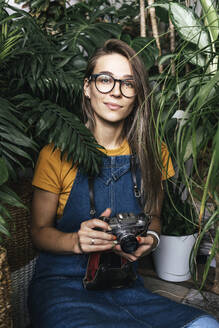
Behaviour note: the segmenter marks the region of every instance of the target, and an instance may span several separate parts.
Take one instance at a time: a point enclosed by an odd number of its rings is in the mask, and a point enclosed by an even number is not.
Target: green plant
[[[77,116],[81,117],[80,106],[80,93],[83,81],[83,76],[86,65],[86,59],[102,41],[110,37],[118,35],[120,28],[115,24],[99,23],[95,25],[88,18],[85,22],[80,17],[69,23],[67,32],[65,23],[60,22],[60,32],[55,34],[49,32],[45,29],[41,29],[34,19],[27,13],[9,6],[15,13],[10,21],[9,30],[18,30],[20,34],[16,49],[1,71],[1,80],[3,87],[3,96],[11,101],[21,115],[27,127],[26,134],[37,142],[41,146],[53,140],[55,147],[60,147],[63,153],[67,151],[74,163],[79,162],[88,174],[98,174],[101,161],[102,154],[99,150],[91,134],[79,120]],[[89,46],[88,35],[95,35]],[[8,7],[3,1],[2,10]],[[77,147],[77,155],[71,156]],[[10,17],[6,17],[2,22],[9,21]],[[60,131],[66,132],[60,135]],[[101,41],[98,35],[102,36]]]
[[[13,190],[7,186],[7,182],[11,179],[16,179],[17,174],[16,173],[18,169],[24,168],[23,161],[32,162],[32,160],[28,152],[29,150],[37,151],[36,143],[26,136],[26,126],[20,121],[21,117],[15,106],[6,99],[0,96],[0,201],[1,199],[0,208],[0,242],[1,240],[1,235],[4,234],[9,235],[8,228],[7,230],[8,220],[12,217],[7,209],[7,205],[10,205],[20,207],[24,207],[19,198]],[[0,59],[0,64],[2,68],[5,65],[14,52],[14,48],[20,37],[20,35],[16,30],[12,31],[8,30],[7,22],[1,26],[0,43],[0,48],[1,52]]]
[[[218,14],[211,1],[207,2],[201,1],[202,7],[201,15],[197,15],[194,8],[188,8],[185,4],[175,2],[163,3],[158,2],[153,6],[159,6],[167,11],[175,30],[175,48],[173,52],[161,57],[160,61],[164,66],[164,71],[162,75],[150,77],[156,84],[154,90],[159,111],[157,126],[158,133],[167,144],[178,170],[178,174],[183,184],[188,191],[191,204],[195,207],[200,203],[198,226],[199,230],[199,236],[195,246],[194,254],[197,255],[199,246],[204,234],[210,226],[215,225],[215,237],[211,251],[211,260],[218,251],[218,240],[219,236],[218,217],[219,199],[218,195],[219,161],[219,115],[218,106],[219,100],[218,43],[219,23]],[[203,288],[209,268],[209,260],[205,268],[200,288]],[[207,223],[203,219],[204,209],[209,209],[211,214]],[[193,263],[197,260],[193,257]]]
[[[164,183],[165,189],[165,193],[162,211],[161,214],[162,230],[162,234],[166,235],[177,236],[181,236],[193,234],[198,231],[198,215],[194,208],[191,204],[188,199],[183,200],[183,195],[185,191],[180,184],[173,181],[168,181]]]
[[[42,146],[46,143],[53,142],[55,147],[61,148],[62,154],[67,151],[69,160],[73,160],[73,164],[79,163],[87,174],[98,174],[103,154],[99,150],[97,144],[91,134],[79,119],[82,119],[80,100],[83,82],[83,78],[87,60],[93,53],[95,49],[103,44],[105,40],[114,37],[123,38],[138,51],[147,44],[147,50],[142,55],[143,60],[147,63],[147,67],[151,67],[155,61],[156,51],[151,38],[133,38],[127,34],[127,29],[118,24],[118,20],[122,16],[123,26],[130,20],[127,6],[122,6],[119,11],[109,3],[90,1],[80,2],[65,9],[64,15],[58,18],[52,29],[40,26],[35,18],[27,13],[9,6],[10,8],[15,10],[14,19],[10,21],[12,30],[17,29],[21,34],[16,50],[8,63],[2,71],[2,84],[6,85],[4,96],[9,97],[20,113],[23,113],[23,120],[28,127],[27,133]],[[6,3],[2,2],[3,9],[7,7]],[[65,131],[61,135],[60,131]]]

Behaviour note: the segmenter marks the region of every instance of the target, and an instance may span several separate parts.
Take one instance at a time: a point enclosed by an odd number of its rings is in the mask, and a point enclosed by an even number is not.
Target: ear
[[[90,84],[88,79],[87,77],[84,81],[84,93],[85,97],[89,98],[90,100]]]

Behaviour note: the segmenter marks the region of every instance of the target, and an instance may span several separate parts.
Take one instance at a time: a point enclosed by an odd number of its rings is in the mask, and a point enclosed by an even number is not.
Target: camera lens
[[[138,242],[134,235],[127,235],[121,239],[120,244],[122,250],[126,253],[131,253],[135,251],[138,247]]]

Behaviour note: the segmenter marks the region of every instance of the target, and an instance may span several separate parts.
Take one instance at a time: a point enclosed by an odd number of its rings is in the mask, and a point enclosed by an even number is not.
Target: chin
[[[105,120],[106,122],[114,124],[123,122],[125,119],[126,118],[121,117],[117,117],[115,118],[106,118]]]

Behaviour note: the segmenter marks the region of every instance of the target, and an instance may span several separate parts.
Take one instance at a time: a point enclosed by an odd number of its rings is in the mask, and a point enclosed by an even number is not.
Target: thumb
[[[111,209],[110,208],[106,208],[101,214],[100,216],[102,216],[109,217],[111,213]]]

